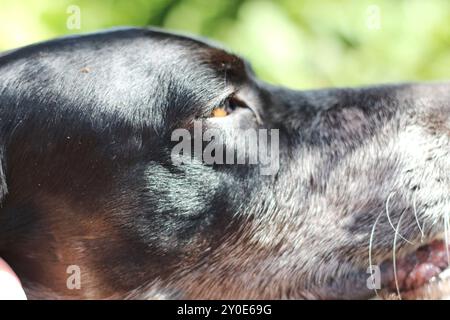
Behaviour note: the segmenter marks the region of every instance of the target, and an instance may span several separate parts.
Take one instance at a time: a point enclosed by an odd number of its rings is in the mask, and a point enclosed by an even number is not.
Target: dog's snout
[[[307,130],[309,134],[314,133],[319,136],[329,139],[342,136],[347,131],[349,140],[353,134],[364,134],[369,131],[373,131],[395,121],[404,126],[414,123],[441,134],[450,135],[450,82],[441,84],[420,84],[390,85],[353,89],[337,89],[300,91],[271,86],[269,103],[266,112],[271,120],[293,134]]]

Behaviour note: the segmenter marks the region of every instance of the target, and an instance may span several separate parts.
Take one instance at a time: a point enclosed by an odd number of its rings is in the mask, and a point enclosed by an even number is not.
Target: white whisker
[[[449,214],[445,213],[444,216],[444,235],[445,239],[446,251],[448,263],[449,267],[450,265],[450,260],[449,241]]]
[[[372,257],[373,239],[377,223],[383,212],[380,212],[375,221],[372,228],[369,241],[369,265],[371,272],[371,277],[372,275],[372,265],[373,267],[372,261]],[[374,286],[374,290],[377,297],[379,297],[378,292],[376,286]]]
[[[388,197],[386,203],[386,213],[388,220],[389,223],[392,228],[396,233],[396,237],[397,235],[397,231],[390,218],[389,211],[389,203],[392,196],[395,195],[395,192],[391,192]],[[400,234],[398,234],[399,237],[405,241],[410,244],[414,244],[412,242],[405,238]]]
[[[394,237],[393,248],[393,266],[394,276],[396,287],[397,293],[400,300],[402,299],[399,287],[397,274],[396,261],[396,250],[397,236],[399,235],[398,231],[399,231],[402,219],[405,212],[405,210],[401,215],[399,219]]]
[[[416,197],[418,188],[416,188],[416,189],[413,196],[413,204],[414,214],[416,222],[421,234],[421,243],[423,243],[424,237],[424,233],[423,228],[420,224],[418,217],[417,210]],[[419,186],[421,185],[422,179],[420,180]]]

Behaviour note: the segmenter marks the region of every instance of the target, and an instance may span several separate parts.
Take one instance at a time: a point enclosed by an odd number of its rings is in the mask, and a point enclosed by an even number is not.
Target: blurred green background
[[[270,82],[298,88],[309,88],[331,86],[361,85],[379,82],[450,79],[450,0],[276,0],[63,0],[0,0],[0,51],[62,35],[93,31],[114,26],[131,25],[141,26],[152,25],[202,35],[223,42],[225,46],[249,59],[260,77]],[[72,22],[74,12],[72,5],[76,5],[80,10],[80,29],[68,25],[68,19]]]

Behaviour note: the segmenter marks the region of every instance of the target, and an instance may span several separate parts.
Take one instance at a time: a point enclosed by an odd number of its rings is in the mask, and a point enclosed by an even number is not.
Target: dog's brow
[[[207,63],[218,72],[226,75],[228,81],[240,82],[245,81],[248,77],[247,69],[247,65],[244,60],[237,56],[229,53],[223,50],[214,48],[211,48],[206,51],[205,56]]]
[[[214,108],[221,104],[222,102],[235,92],[235,90],[233,86],[226,86],[222,93],[221,94],[214,98],[208,101],[205,107],[209,110]]]

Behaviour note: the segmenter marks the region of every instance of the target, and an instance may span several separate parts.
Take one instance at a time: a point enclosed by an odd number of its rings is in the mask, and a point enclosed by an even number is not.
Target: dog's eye
[[[235,111],[239,108],[247,108],[246,104],[240,100],[234,97],[228,97],[221,106],[215,108],[211,113],[210,117],[214,118],[221,117],[225,117]]]

